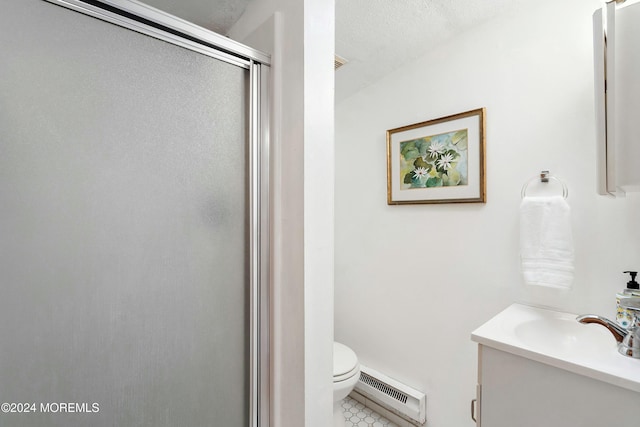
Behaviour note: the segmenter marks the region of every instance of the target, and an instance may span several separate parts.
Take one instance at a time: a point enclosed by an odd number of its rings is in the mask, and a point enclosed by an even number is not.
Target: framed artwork
[[[387,131],[387,201],[388,205],[405,204],[448,203],[486,203],[485,168],[485,108],[474,110],[393,129]]]

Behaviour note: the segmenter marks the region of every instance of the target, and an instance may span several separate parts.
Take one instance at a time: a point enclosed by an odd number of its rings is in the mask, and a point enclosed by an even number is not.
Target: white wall
[[[333,143],[334,137],[333,100],[334,0],[257,0],[250,3],[245,13],[228,35],[232,38],[272,54],[273,99],[272,166],[272,341],[272,403],[271,426],[276,427],[326,427],[332,423],[332,375],[334,246],[333,199]]]
[[[427,393],[427,422],[430,427],[470,426],[469,402],[475,396],[477,347],[470,340],[471,331],[514,301],[550,306],[572,312],[595,312],[612,317],[615,307],[615,293],[625,285],[624,269],[640,269],[640,230],[637,219],[640,208],[639,196],[613,200],[596,195],[591,13],[602,4],[598,0],[538,1],[526,9],[501,17],[462,34],[336,106],[336,191],[335,336],[355,350],[361,362]],[[385,130],[480,107],[487,108],[487,204],[390,206],[386,205]],[[576,253],[574,288],[566,293],[524,286],[519,267],[518,236],[518,211],[522,184],[545,168],[563,179],[569,188]]]

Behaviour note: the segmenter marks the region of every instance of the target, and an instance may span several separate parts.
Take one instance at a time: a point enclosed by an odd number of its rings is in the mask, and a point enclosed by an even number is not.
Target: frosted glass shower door
[[[3,0],[0,16],[0,294],[0,402],[35,404],[32,408],[0,413],[0,426],[54,427],[59,426],[245,427],[249,425],[249,202],[247,130],[248,70],[39,0]]]

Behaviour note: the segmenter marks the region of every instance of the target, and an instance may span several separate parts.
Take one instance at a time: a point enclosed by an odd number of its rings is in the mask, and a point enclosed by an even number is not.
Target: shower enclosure
[[[266,85],[269,57],[138,3],[123,0],[95,1],[67,0],[6,0],[0,18],[0,298],[0,425],[9,427],[100,426],[222,426],[227,427],[268,426],[267,305],[268,142]]]

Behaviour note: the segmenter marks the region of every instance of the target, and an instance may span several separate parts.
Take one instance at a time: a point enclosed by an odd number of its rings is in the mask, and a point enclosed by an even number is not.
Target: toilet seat
[[[356,366],[350,371],[349,372],[339,376],[334,375],[333,380],[334,383],[347,380],[352,377],[358,373],[359,373],[359,366]]]
[[[348,347],[338,342],[334,342],[333,373],[333,382],[339,382],[351,378],[359,372],[359,363],[356,354]]]

